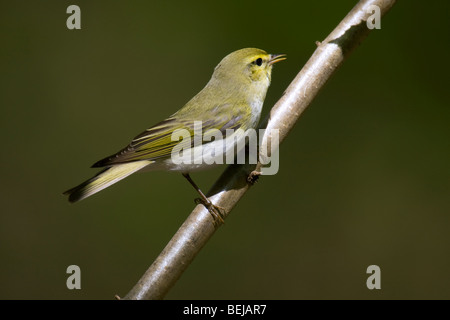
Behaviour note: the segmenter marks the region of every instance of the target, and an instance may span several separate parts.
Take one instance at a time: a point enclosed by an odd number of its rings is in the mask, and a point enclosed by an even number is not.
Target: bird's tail
[[[133,173],[145,167],[154,162],[147,160],[133,162],[115,165],[107,168],[100,172],[94,177],[71,189],[64,192],[63,194],[69,196],[68,200],[73,203],[84,199],[104,189],[128,176]]]

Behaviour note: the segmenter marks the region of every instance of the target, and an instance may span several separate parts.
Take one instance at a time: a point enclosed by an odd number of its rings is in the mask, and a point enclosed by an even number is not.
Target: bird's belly
[[[238,129],[231,135],[221,139],[206,143],[187,149],[183,149],[176,153],[172,152],[172,156],[163,160],[157,161],[157,167],[166,170],[184,172],[189,172],[210,169],[222,164],[231,164],[235,163],[236,157],[237,154],[244,149],[246,140],[245,137],[247,133],[242,129]]]

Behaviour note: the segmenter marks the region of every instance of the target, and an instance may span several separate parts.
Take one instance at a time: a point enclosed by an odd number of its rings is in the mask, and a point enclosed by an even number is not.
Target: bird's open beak
[[[272,65],[273,65],[273,64],[283,60],[287,59],[286,56],[286,54],[271,54],[270,57],[269,63],[267,64]]]

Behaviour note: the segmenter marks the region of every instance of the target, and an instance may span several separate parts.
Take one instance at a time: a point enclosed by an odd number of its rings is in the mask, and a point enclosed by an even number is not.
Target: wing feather
[[[170,117],[143,132],[135,137],[128,146],[117,153],[101,160],[95,163],[92,167],[101,167],[108,166],[135,161],[147,160],[154,161],[158,159],[170,157],[173,148],[180,143],[180,148],[187,148],[189,143],[192,147],[194,144],[194,119],[184,119],[180,120],[175,117]],[[241,126],[242,115],[234,116],[228,112],[221,112],[217,117],[202,122],[202,133],[205,134],[208,130],[215,129],[219,129],[224,135],[227,129],[237,129]],[[191,139],[184,139],[181,141],[172,139],[172,134],[178,129],[185,129],[189,134]],[[221,107],[216,108],[221,110]]]

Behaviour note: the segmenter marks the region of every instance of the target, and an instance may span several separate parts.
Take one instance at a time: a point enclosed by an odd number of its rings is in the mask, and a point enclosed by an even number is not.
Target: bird
[[[198,148],[213,150],[219,150],[215,156],[222,156],[237,144],[238,140],[244,138],[242,132],[251,129],[255,129],[259,122],[263,105],[267,91],[270,85],[273,65],[278,62],[286,59],[286,54],[269,54],[263,50],[255,48],[245,48],[233,52],[225,56],[215,68],[211,77],[204,88],[175,113],[147,129],[133,139],[127,146],[116,153],[94,163],[92,168],[104,168],[90,179],[64,192],[68,199],[72,203],[80,201],[114,184],[132,174],[138,172],[158,170],[174,171],[181,172],[200,195],[199,203],[203,203],[216,220],[223,222],[221,208],[216,206],[209,200],[195,183],[190,176],[190,172],[206,169],[212,165],[198,159],[191,161],[186,161],[186,157],[197,154]],[[205,141],[197,136],[196,126],[201,129],[202,134],[217,132],[224,134],[230,130],[234,132],[241,132],[233,137],[232,143],[224,149],[217,145],[220,141]],[[174,161],[174,151],[182,149],[181,157],[183,161]],[[180,133],[184,133],[184,139],[173,139]]]

